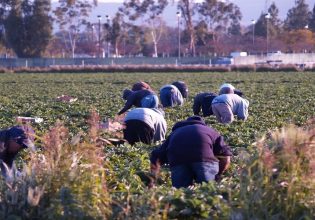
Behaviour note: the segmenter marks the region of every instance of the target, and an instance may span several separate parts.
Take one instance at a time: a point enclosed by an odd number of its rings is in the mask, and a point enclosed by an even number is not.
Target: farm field
[[[299,188],[283,187],[275,188],[280,181],[273,181],[275,177],[261,171],[267,161],[262,161],[257,146],[258,140],[265,135],[267,139],[278,129],[293,124],[302,127],[315,115],[315,74],[310,72],[296,73],[273,72],[255,73],[228,72],[230,73],[164,73],[66,74],[0,74],[0,126],[4,128],[15,124],[15,116],[37,116],[44,119],[43,123],[34,125],[38,135],[38,152],[29,156],[26,152],[22,156],[27,162],[23,165],[19,159],[19,167],[23,168],[24,176],[10,183],[10,187],[6,187],[3,179],[0,185],[0,219],[11,217],[18,219],[38,218],[57,219],[198,219],[204,218],[217,219],[282,219],[302,217],[310,220],[315,213],[315,201],[310,199],[315,192],[314,182],[305,182],[300,179],[305,174],[295,172]],[[165,84],[178,80],[186,81],[189,89],[189,97],[183,106],[165,110],[165,115],[168,125],[168,133],[175,122],[185,119],[193,114],[192,109],[193,98],[197,93],[208,91],[217,92],[221,84],[227,82],[244,92],[244,97],[250,101],[249,117],[246,122],[236,121],[229,125],[217,124],[214,116],[205,118],[206,123],[219,131],[233,150],[232,165],[220,183],[211,183],[199,185],[189,189],[175,189],[171,187],[169,169],[163,166],[154,188],[148,188],[149,155],[154,146],[139,144],[132,146],[127,144],[115,146],[100,146],[93,143],[93,135],[87,121],[94,108],[102,120],[113,118],[123,105],[122,90],[130,87],[135,82],[140,80],[147,81],[156,92]],[[38,203],[29,203],[29,188],[37,186],[41,189]],[[56,102],[56,97],[64,94],[79,98],[72,104]],[[55,134],[41,138],[60,120],[68,130],[64,129],[61,125],[56,125]],[[71,144],[76,134],[82,134],[81,143]],[[102,138],[107,138],[114,134],[101,133]],[[50,155],[45,155],[46,148],[41,145],[49,146]],[[44,167],[40,155],[47,156]],[[290,179],[288,171],[286,176],[277,175],[285,179]],[[260,171],[247,170],[249,166]],[[299,167],[299,171],[305,171],[305,167]],[[270,146],[275,142],[266,140]],[[296,131],[293,127],[288,133]]]

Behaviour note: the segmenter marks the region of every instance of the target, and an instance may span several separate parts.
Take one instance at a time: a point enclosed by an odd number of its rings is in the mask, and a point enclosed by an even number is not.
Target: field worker
[[[182,105],[184,101],[184,95],[186,98],[188,94],[188,90],[186,85],[186,90],[183,85],[184,82],[178,81],[172,84],[164,85],[160,90],[160,97],[161,103],[163,107],[173,107],[177,105]],[[178,85],[179,87],[179,88],[177,87]]]
[[[176,81],[171,84],[175,86],[176,86],[182,95],[183,98],[187,98],[188,96],[188,88],[185,82],[181,81]]]
[[[216,93],[208,92],[202,92],[204,93],[200,93],[195,96],[193,106],[193,111],[194,115],[199,115],[200,113],[201,110],[202,112],[204,117],[208,116],[213,115],[211,104],[213,100],[217,95]]]
[[[239,95],[240,97],[244,97],[242,96],[244,95],[242,91],[237,89],[232,85],[227,83],[223,84],[220,87],[219,91],[219,95],[226,94],[232,93],[231,92],[232,89],[233,91],[233,93]]]
[[[34,141],[35,133],[33,129],[29,126],[25,125],[22,125],[18,126],[14,126],[10,128],[3,130],[0,131],[0,164],[1,172],[3,176],[7,176],[7,173],[12,169],[13,163],[14,160],[17,154],[22,150],[26,148],[34,149]]]
[[[230,156],[232,155],[229,147],[224,141],[223,137],[215,130],[207,126],[201,117],[197,116],[192,116],[186,120],[176,123],[172,129],[172,132],[163,144],[159,147],[153,150],[150,157],[151,167],[151,172],[155,175],[159,163],[161,165],[167,163],[170,165],[172,185],[177,188],[190,186],[194,182],[198,183],[211,181],[218,177],[227,170],[230,164]]]
[[[227,124],[231,123],[234,119],[234,115],[237,115],[238,119],[245,120],[247,119],[248,115],[248,113],[249,101],[243,98],[236,94],[234,94],[234,89],[235,89],[232,85],[228,84],[225,84],[221,86],[220,91],[222,94],[214,98],[212,102],[212,110],[217,119],[219,123]]]
[[[124,130],[123,129],[124,138],[132,145],[138,142],[142,142],[146,144],[149,144],[153,142],[160,141],[164,140],[166,134],[167,126],[166,122],[164,118],[164,112],[160,109],[154,108],[156,109],[142,108],[136,108],[128,112],[124,120],[126,126]]]
[[[137,82],[133,85],[131,90],[134,91],[145,90],[149,90],[153,91],[150,85],[147,83],[143,81],[138,81],[140,82]]]
[[[153,108],[157,108],[159,103],[159,101],[157,96],[154,91],[148,90],[144,90],[134,91],[127,89],[126,88],[123,92],[123,99],[127,100],[126,101],[125,106],[119,111],[118,115],[119,115],[125,112],[133,106],[133,105],[137,107]]]

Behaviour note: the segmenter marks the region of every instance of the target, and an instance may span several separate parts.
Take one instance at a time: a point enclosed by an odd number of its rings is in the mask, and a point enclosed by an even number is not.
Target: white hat
[[[224,88],[229,88],[233,90],[235,90],[235,87],[233,85],[226,83],[225,83],[221,85],[220,90]]]

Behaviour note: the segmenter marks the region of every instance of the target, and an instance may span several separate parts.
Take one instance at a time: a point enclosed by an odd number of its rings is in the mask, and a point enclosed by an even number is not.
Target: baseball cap
[[[10,139],[15,139],[17,143],[23,147],[24,148],[29,148],[33,150],[35,148],[34,143],[35,136],[35,132],[30,126],[26,125],[20,125],[18,126],[14,126],[8,129],[8,134]]]

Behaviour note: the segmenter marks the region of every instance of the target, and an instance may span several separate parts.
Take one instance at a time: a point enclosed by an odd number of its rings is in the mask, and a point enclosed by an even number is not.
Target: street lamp
[[[268,37],[269,33],[269,29],[268,31],[269,27],[268,29],[269,18],[271,17],[269,12],[268,14],[267,12],[267,14],[265,14],[266,22],[266,48],[267,54],[268,56],[269,48],[269,35]]]
[[[180,54],[180,49],[181,51],[180,47],[181,49],[180,33],[180,22],[181,12],[178,11],[176,14],[177,15],[178,25],[178,59],[180,59],[180,55],[181,56]]]
[[[252,19],[254,20],[251,20],[252,26],[253,24],[252,33],[252,41],[254,47],[255,37],[255,28],[256,20]]]
[[[91,24],[91,44],[93,48],[93,52],[92,53],[93,57],[95,57],[95,46],[94,35],[95,25],[93,24]]]
[[[98,58],[100,58],[101,44],[101,15],[97,15],[98,19]]]
[[[107,56],[110,57],[110,16],[108,15],[104,16],[106,17],[107,27],[108,27],[107,30]]]

